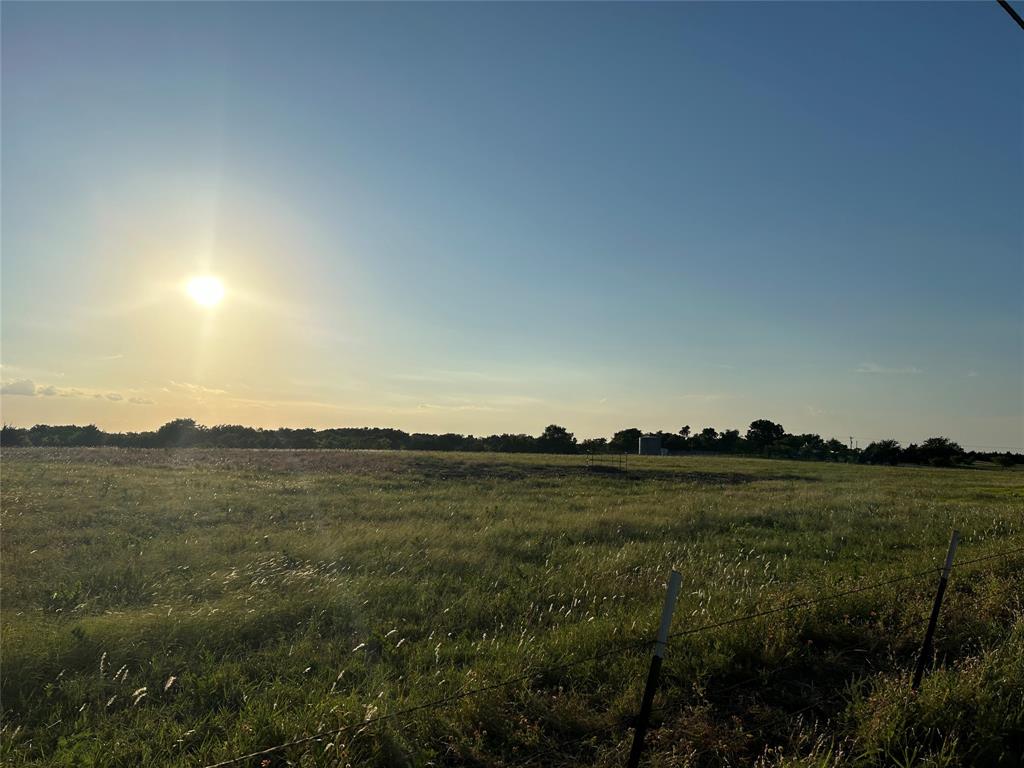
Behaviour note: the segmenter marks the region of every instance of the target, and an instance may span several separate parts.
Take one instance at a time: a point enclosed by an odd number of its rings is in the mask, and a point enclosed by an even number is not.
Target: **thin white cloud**
[[[418,407],[423,410],[444,411],[454,412],[465,411],[493,411],[497,409],[486,405],[478,404],[447,405],[432,403],[420,403]]]
[[[203,385],[187,382],[178,382],[170,381],[171,386],[180,391],[186,392],[198,396],[225,395],[229,394],[226,390],[222,389],[207,387]]]
[[[400,373],[389,376],[393,380],[420,383],[460,383],[475,382],[498,383],[513,383],[522,382],[521,378],[494,374],[480,371],[464,370],[451,370],[437,369],[418,372]]]
[[[711,402],[734,397],[734,395],[727,393],[718,393],[713,392],[709,393],[683,393],[676,396],[681,399],[688,400],[692,400],[706,402]]]
[[[6,382],[0,385],[0,394],[16,396],[36,396],[36,387],[33,381],[29,379],[20,379],[9,382]]]
[[[483,397],[460,395],[444,395],[436,397],[433,401],[424,401],[413,396],[400,393],[390,393],[391,398],[400,404],[392,407],[383,406],[383,410],[395,414],[409,413],[415,410],[460,411],[493,411],[508,412],[543,403],[543,400],[531,396],[500,394]],[[410,411],[403,403],[414,404],[414,410]]]
[[[0,393],[9,396],[45,397],[105,399],[113,402],[119,402],[126,401],[125,396],[118,392],[100,392],[93,390],[86,390],[60,387],[50,384],[36,384],[30,379],[20,379],[2,383],[0,387]],[[153,401],[140,397],[127,398],[127,402],[139,404],[152,404]]]
[[[15,365],[7,363],[0,363],[0,368],[7,376],[11,376],[17,379],[29,379],[34,380],[40,378],[52,379],[53,378],[64,378],[65,372],[54,371],[30,366]]]
[[[915,374],[921,373],[920,369],[911,366],[903,367],[888,367],[872,362],[863,362],[855,370],[856,373],[878,375],[892,375]]]

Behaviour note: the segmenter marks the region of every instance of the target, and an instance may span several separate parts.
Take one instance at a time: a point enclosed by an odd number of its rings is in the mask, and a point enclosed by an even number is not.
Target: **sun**
[[[213,307],[220,303],[224,297],[225,293],[224,285],[218,278],[210,276],[198,276],[189,280],[186,287],[188,295],[198,304],[205,307]]]

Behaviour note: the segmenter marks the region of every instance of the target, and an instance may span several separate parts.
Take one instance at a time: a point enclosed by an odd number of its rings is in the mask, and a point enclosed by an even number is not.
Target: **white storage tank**
[[[646,434],[639,437],[638,455],[649,455],[658,456],[662,454],[662,450],[661,437],[653,434]]]

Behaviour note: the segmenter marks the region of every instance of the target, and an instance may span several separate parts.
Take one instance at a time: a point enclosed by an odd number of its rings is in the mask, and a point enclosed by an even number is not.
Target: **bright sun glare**
[[[225,292],[223,284],[219,279],[211,276],[199,276],[191,279],[187,285],[187,292],[194,301],[205,307],[211,307],[216,305],[223,299]]]

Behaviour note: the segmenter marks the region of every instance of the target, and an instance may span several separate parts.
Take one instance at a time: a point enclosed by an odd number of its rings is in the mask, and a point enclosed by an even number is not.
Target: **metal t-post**
[[[626,768],[638,768],[646,734],[663,658],[665,653],[675,605],[681,587],[681,574],[672,569],[668,583],[668,588],[643,696],[639,713],[635,721],[635,733]]]
[[[932,652],[933,641],[942,602],[947,585],[959,539],[959,531],[953,530],[944,566],[941,575],[924,641],[913,680],[912,689],[916,691],[919,687],[926,667]]]

